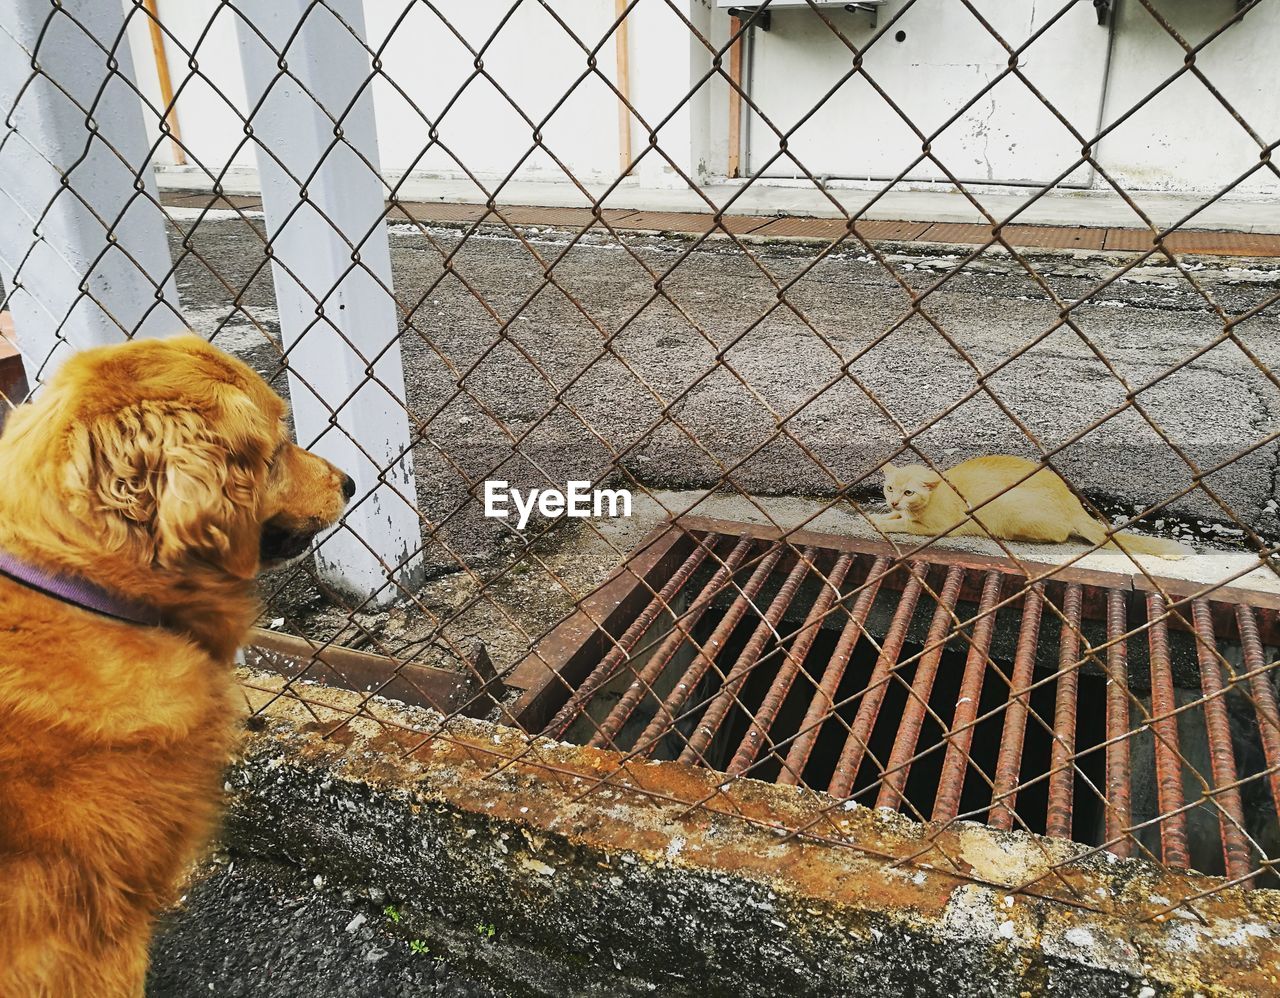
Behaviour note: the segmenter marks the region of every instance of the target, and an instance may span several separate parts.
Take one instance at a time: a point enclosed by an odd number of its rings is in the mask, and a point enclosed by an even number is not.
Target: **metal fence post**
[[[282,336],[288,356],[290,393],[299,442],[335,462],[353,477],[359,486],[344,525],[319,546],[317,567],[328,585],[381,606],[420,581],[423,559],[415,553],[421,541],[390,258],[372,98],[368,83],[371,73],[361,0],[249,0],[241,4],[237,28],[254,134]]]
[[[125,14],[121,3],[93,0],[0,0],[0,233],[0,267],[28,375],[33,386],[74,350],[144,335],[163,335],[183,330],[176,285],[169,273],[172,264],[150,164],[150,153],[130,50],[124,32]]]

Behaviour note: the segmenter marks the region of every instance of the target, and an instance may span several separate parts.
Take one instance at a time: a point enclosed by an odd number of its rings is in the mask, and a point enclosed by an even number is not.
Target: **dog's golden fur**
[[[286,442],[282,403],[252,370],[191,335],[85,351],[66,362],[32,403],[12,412],[0,443],[0,549],[49,571],[77,576],[158,610],[164,621],[158,628],[123,622],[57,600],[0,575],[0,996],[7,998],[105,998],[143,994],[151,922],[211,830],[233,731],[232,660],[256,613],[253,587],[264,529],[291,540],[290,553],[340,516],[351,481],[327,462]]]

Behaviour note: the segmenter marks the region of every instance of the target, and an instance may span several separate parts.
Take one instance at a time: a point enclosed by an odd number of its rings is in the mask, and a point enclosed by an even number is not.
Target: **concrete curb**
[[[668,763],[629,765],[622,779],[576,801],[578,794],[617,766],[613,754],[539,741],[519,764],[498,765],[527,746],[518,732],[460,718],[430,741],[407,729],[437,730],[440,715],[371,702],[379,721],[356,717],[327,739],[321,737],[359,701],[350,693],[307,687],[308,705],[280,699],[266,709],[229,779],[228,845],[234,850],[290,861],[347,885],[377,886],[413,917],[467,925],[487,921],[519,948],[545,954],[545,974],[522,982],[533,994],[598,994],[611,988],[600,967],[616,969],[615,993],[636,993],[627,981],[645,980],[664,993],[743,996],[831,994],[1052,995],[1256,995],[1280,988],[1280,899],[1271,891],[1221,890],[1182,912],[1146,921],[1173,901],[1213,887],[1209,879],[1166,872],[1144,862],[1114,862],[1069,843],[961,824],[939,830],[862,809],[835,812],[822,842],[783,840],[775,824],[795,827],[823,808],[823,797],[741,779],[716,796],[716,774]],[[1062,878],[1045,877],[1033,893],[1012,895],[1000,883],[1024,883],[1062,863]],[[941,848],[908,867],[889,862],[921,851],[932,833]],[[685,804],[709,796],[713,810],[687,811]],[[958,859],[963,876],[943,871],[944,855]]]

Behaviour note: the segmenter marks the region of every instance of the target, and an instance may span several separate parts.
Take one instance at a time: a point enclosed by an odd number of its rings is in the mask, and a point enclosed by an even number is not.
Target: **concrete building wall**
[[[1187,72],[1101,143],[1105,168],[1122,184],[1137,189],[1218,191],[1259,163],[1259,145],[1199,79]],[[1242,23],[1230,27],[1196,55],[1195,66],[1268,145],[1280,138],[1280,102],[1276,98],[1273,64],[1280,33],[1280,6],[1262,3],[1248,13]],[[1180,68],[1186,53],[1136,0],[1121,0],[1106,115],[1112,121]],[[1233,12],[1236,0],[1158,0],[1157,9],[1186,41],[1196,46]],[[1273,171],[1263,168],[1239,186],[1240,191],[1280,193],[1280,182]]]
[[[781,178],[804,176],[791,157],[779,155],[778,130],[788,134],[787,149],[816,177],[934,181],[947,177],[933,162],[915,163],[923,140],[953,118],[930,145],[953,178],[983,184],[1049,183],[1106,190],[1106,180],[1072,164],[1079,158],[1079,138],[1120,117],[1184,65],[1184,51],[1137,0],[1117,0],[1114,26],[1099,26],[1092,2],[980,0],[975,5],[1012,47],[1044,31],[1020,56],[1019,69],[1062,116],[1058,117],[1018,79],[1009,76],[967,108],[974,95],[1008,66],[1008,51],[956,0],[889,0],[879,10],[880,23],[902,16],[865,56],[866,75],[847,79],[854,53],[874,36],[869,15],[835,6],[775,9],[770,31],[754,31],[745,52],[744,85],[772,126],[755,113],[744,113],[744,166]],[[586,73],[587,56],[556,18],[539,5],[520,5],[496,34],[506,7],[449,0],[436,4],[448,25],[429,6],[365,0],[370,46],[380,53],[385,77],[374,83],[383,168],[392,177],[409,170],[430,175],[565,181],[558,159],[583,183],[609,184],[619,173],[618,101],[601,78]],[[724,177],[728,164],[728,85],[717,76],[670,114],[711,68],[711,56],[685,22],[720,46],[730,34],[727,0],[639,0],[629,16],[630,98],[644,119],[660,127],[657,140],[670,161],[649,150],[628,183],[655,188],[684,186],[681,170],[703,181]],[[1130,190],[1215,192],[1258,163],[1258,144],[1200,80],[1188,71],[1103,140],[1099,153],[1105,171]],[[184,54],[172,45],[168,53],[184,138],[206,168],[254,165],[237,111],[245,113],[232,11],[209,0],[160,0],[161,18],[188,49],[197,47],[198,72],[193,79]],[[1280,104],[1269,98],[1269,54],[1280,34],[1280,9],[1265,3],[1206,45],[1195,64],[1265,143],[1280,132]],[[596,56],[600,72],[617,82],[615,41],[605,38],[615,15],[609,0],[577,0],[554,11]],[[1233,14],[1235,0],[1158,0],[1157,11],[1193,46]],[[144,17],[134,14],[129,31],[144,91],[160,102]],[[1239,186],[1248,193],[1280,193],[1280,179],[1264,168]],[[633,120],[630,139],[636,156],[649,146],[649,131]],[[547,150],[536,148],[529,120],[540,123],[572,87],[540,132]],[[483,76],[459,35],[483,54]],[[452,100],[432,146],[430,125]],[[159,163],[172,161],[166,142],[156,149]],[[523,117],[495,87],[494,81],[520,106]],[[808,112],[836,87],[817,114]]]

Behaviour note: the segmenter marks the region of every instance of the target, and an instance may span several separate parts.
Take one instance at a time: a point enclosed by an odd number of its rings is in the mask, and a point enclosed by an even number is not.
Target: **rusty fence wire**
[[[1030,833],[1050,871],[1002,889],[1053,892],[1081,905],[1068,868],[1098,850],[1203,872],[1168,911],[1229,885],[1274,886],[1280,775],[1274,517],[1239,508],[1234,476],[1275,452],[1280,427],[1240,427],[1241,446],[1206,448],[1167,421],[1169,398],[1208,425],[1242,411],[1197,393],[1189,374],[1224,364],[1247,395],[1280,389],[1251,323],[1269,316],[1280,295],[1269,287],[1230,301],[1178,241],[1197,216],[1260,177],[1280,179],[1266,132],[1235,109],[1197,58],[1261,4],[1226,5],[1220,25],[1194,41],[1181,37],[1157,0],[1129,6],[1179,54],[1139,99],[1087,126],[1061,112],[1027,69],[1026,52],[1085,4],[1063,0],[1027,37],[1002,36],[982,2],[955,3],[1006,63],[940,122],[923,127],[877,79],[869,55],[893,43],[922,0],[886,5],[874,30],[855,32],[841,9],[811,3],[804,14],[848,52],[844,69],[796,121],[772,121],[742,76],[742,53],[770,7],[738,9],[712,34],[688,2],[630,0],[588,36],[560,4],[517,0],[480,35],[453,23],[448,5],[407,2],[372,41],[350,3],[302,2],[284,43],[257,25],[261,4],[211,2],[201,29],[177,31],[159,5],[133,0],[108,34],[80,3],[19,4],[35,30],[0,29],[22,67],[6,86],[0,156],[39,156],[38,128],[23,106],[41,92],[84,131],[81,155],[40,165],[54,178],[45,201],[8,212],[5,303],[54,279],[66,285],[45,341],[12,336],[33,386],[89,308],[123,339],[160,320],[189,324],[260,369],[281,392],[323,414],[297,430],[304,447],[338,442],[377,471],[315,558],[263,580],[264,616],[244,681],[253,710],[290,697],[333,732],[359,717],[394,730],[409,755],[483,717],[522,733],[487,747],[495,774],[520,763],[560,780],[557,741],[611,750],[613,763],[580,797],[620,787],[852,849],[867,849],[838,822],[851,801],[929,823],[926,847],[896,859],[974,876],[943,835],[959,820]],[[1088,438],[1120,424],[1152,444],[1144,456],[1176,471],[1140,480],[1179,484],[1119,508],[1076,489],[1106,535],[1175,523],[1189,504],[1234,545],[1199,576],[1114,549],[1110,572],[1083,560],[1101,545],[1081,543],[1056,560],[987,530],[982,510],[1045,467],[1075,486]],[[1256,159],[1166,224],[1116,177],[1099,151],[1172,86],[1199,85],[1256,148]],[[1009,203],[956,173],[939,148],[965,114],[1011,87],[1054,122],[1079,152]],[[885,464],[920,464],[940,476],[990,438],[1034,462],[937,537],[895,533],[873,519]],[[853,82],[875,94],[919,150],[889,178],[853,193],[807,167],[793,137]],[[1085,169],[1140,233],[1134,244],[1069,273],[1069,257],[1034,251],[1014,232]],[[1195,341],[1136,366],[1096,331],[1096,308],[1155,272],[1197,316]],[[621,85],[613,51],[626,25],[655,8],[683,33],[700,69],[674,103],[646,116]],[[662,141],[711,87],[749,117],[754,155],[731,185],[711,191]],[[464,204],[424,205],[412,198],[413,169],[386,176],[353,121],[375,88],[412,116],[424,139],[414,162],[442,163],[475,192]],[[921,262],[894,243],[877,206],[923,171],[939,178],[976,219],[980,237]],[[533,9],[575,54],[574,81],[551,106],[528,107],[491,55],[517,12]],[[607,183],[578,178],[549,136],[587,87],[621,106],[630,157]],[[628,489],[650,524],[537,514],[523,527],[483,516],[488,481],[534,488]],[[1061,406],[1060,420],[1031,419],[1019,393],[1021,363],[1065,350],[1088,359],[1108,385],[1105,407]],[[464,53],[469,70],[428,101],[389,70],[386,49],[413,16],[429,18]],[[751,236],[741,207],[781,174],[822,198],[827,234],[780,246]],[[472,169],[450,112],[476,87],[500,102],[526,146],[502,176]],[[681,236],[652,236],[617,205],[633,174],[652,163],[701,213]],[[978,349],[952,296],[979,296],[995,272],[1038,309],[994,354]],[[287,84],[329,131],[311,171],[263,137],[269,93]],[[354,231],[314,189],[326,159],[337,156],[377,185],[383,212]],[[314,53],[293,44],[316,19],[364,70],[358,87],[336,103],[300,68]],[[219,83],[208,49],[233,24],[242,44],[267,50],[264,94],[246,107]],[[814,790],[821,805],[802,821],[744,812],[731,789],[749,778]],[[235,148],[213,161],[174,125],[196,92],[235,121]],[[131,29],[142,25],[169,56],[165,99],[158,104],[123,67]],[[352,339],[337,314],[353,274],[392,308],[395,326]],[[508,192],[535,158],[553,172],[575,206],[553,214],[513,204]],[[656,757],[724,774],[706,793],[650,790],[637,764]],[[389,456],[344,423],[370,390],[407,430]],[[152,126],[145,153],[115,146],[99,115],[123,88]],[[414,536],[397,556],[357,527],[375,497],[411,518]],[[313,380],[300,358],[321,335],[359,374],[340,395]],[[312,286],[308,246],[281,236],[304,215],[341,257],[332,286]],[[376,561],[381,581],[360,592],[335,584],[325,550],[344,542]],[[99,62],[97,88],[67,85],[46,50],[70,34]],[[876,289],[877,307],[859,315],[832,315],[833,281],[855,264]],[[45,232],[69,206],[97,237],[81,257],[50,258]],[[236,163],[248,156],[281,179],[264,221],[259,196],[229,193]],[[162,272],[117,236],[142,215],[163,226],[170,255]],[[149,299],[125,314],[100,276],[110,265],[144,278]],[[272,282],[299,287],[313,316],[283,337]],[[185,164],[182,191],[158,191],[151,164],[168,145]],[[929,351],[939,351],[964,388],[919,401],[934,381]],[[937,444],[939,430],[976,417],[1001,432],[972,428],[968,452]],[[799,386],[779,358],[801,348],[821,358]],[[92,188],[97,176],[123,173],[127,195],[107,204]],[[1117,495],[1129,491],[1123,446],[1107,459]],[[1047,850],[1043,836],[1082,843],[1068,861]],[[831,447],[875,425],[869,450]],[[376,261],[389,227],[395,275]],[[1068,401],[1076,389],[1066,376],[1044,390]],[[668,335],[679,364],[653,344]]]

